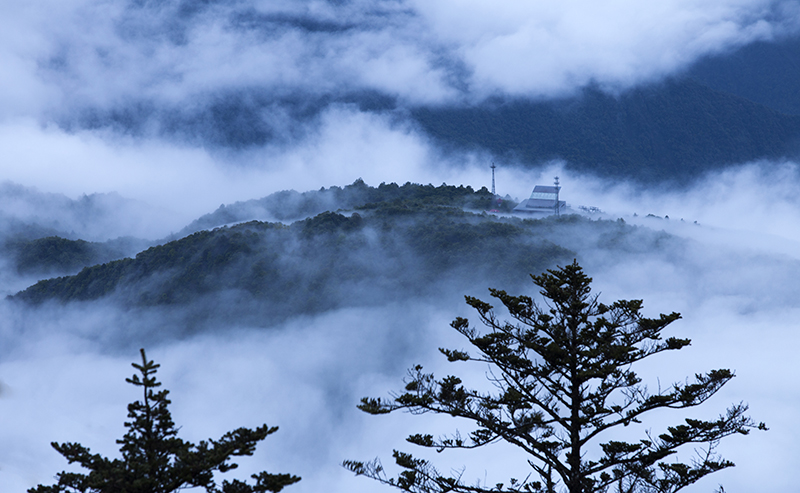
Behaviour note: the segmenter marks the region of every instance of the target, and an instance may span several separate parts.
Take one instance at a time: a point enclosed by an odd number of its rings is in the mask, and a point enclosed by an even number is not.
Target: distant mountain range
[[[142,102],[118,108],[81,111],[78,122],[61,122],[65,126],[76,125],[86,128],[117,128],[130,135],[145,134],[157,127],[160,133],[198,145],[234,149],[301,142],[316,125],[321,114],[332,105],[344,105],[410,122],[445,148],[460,150],[482,149],[493,152],[508,165],[531,167],[552,159],[563,159],[570,168],[600,176],[654,183],[673,182],[682,183],[711,170],[764,158],[776,160],[800,156],[800,37],[753,43],[731,52],[706,57],[672,78],[613,95],[588,86],[576,96],[558,100],[492,99],[475,104],[407,106],[393,95],[363,90],[334,96],[307,92],[277,95],[264,88],[248,87],[211,95],[199,105],[169,107]]]
[[[771,42],[760,41],[752,43],[732,52],[704,58],[695,63],[684,75],[697,81],[715,90],[744,98],[785,114],[800,115],[800,38],[789,38]]]
[[[660,83],[639,87],[614,97],[591,86],[575,97],[556,101],[492,100],[477,106],[418,107],[412,111],[413,117],[424,131],[446,146],[459,149],[486,149],[524,167],[553,159],[564,159],[569,167],[598,175],[650,182],[685,182],[709,170],[764,158],[779,159],[800,156],[800,39],[788,39],[773,43],[753,43],[733,52],[703,59],[679,76]]]
[[[203,319],[245,320],[260,325],[269,325],[290,316],[305,315],[344,307],[367,306],[434,295],[450,286],[470,286],[479,282],[484,290],[487,283],[508,286],[525,280],[526,274],[568,262],[576,254],[551,242],[542,233],[547,226],[480,216],[451,208],[427,207],[416,209],[382,207],[346,216],[331,211],[288,225],[255,221],[201,232],[145,250],[136,256],[84,268],[78,274],[41,281],[11,298],[28,304],[84,302],[103,299],[128,308],[167,307],[185,309]],[[213,313],[206,313],[208,307],[213,307]]]
[[[586,88],[579,97],[558,101],[536,102],[525,100],[496,101],[476,107],[417,108],[412,114],[426,132],[447,146],[463,149],[486,149],[511,161],[529,165],[553,159],[564,159],[569,167],[598,175],[650,182],[665,181],[683,182],[711,169],[763,158],[779,159],[797,155],[800,150],[800,116],[788,115],[741,97],[715,90],[692,79],[682,79],[636,89],[616,97],[592,88]]]
[[[319,214],[323,212],[342,209],[367,208],[389,203],[406,207],[432,204],[451,206],[472,210],[500,209],[509,213],[516,204],[507,200],[496,202],[489,190],[484,187],[476,191],[470,186],[449,186],[445,184],[440,186],[413,184],[409,182],[401,186],[394,183],[383,183],[376,187],[369,186],[360,178],[353,183],[344,187],[334,186],[316,191],[300,192],[292,190],[277,192],[263,198],[221,206],[215,211],[200,217],[178,233],[178,238],[200,230],[212,228],[232,223],[253,220],[291,222]]]

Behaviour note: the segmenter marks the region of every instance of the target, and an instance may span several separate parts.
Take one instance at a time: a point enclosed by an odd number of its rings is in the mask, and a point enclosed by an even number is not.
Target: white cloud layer
[[[694,0],[671,0],[655,3],[646,3],[629,0],[594,2],[572,0],[561,2],[508,2],[501,6],[478,1],[462,1],[414,2],[433,27],[438,39],[455,48],[466,65],[472,69],[471,86],[478,94],[498,92],[522,95],[549,96],[565,92],[593,81],[605,86],[621,88],[674,73],[703,55],[712,54],[760,39],[770,39],[787,27],[766,19],[774,7],[780,10],[783,6],[767,1],[740,1],[706,2]]]
[[[418,1],[282,2],[211,2],[198,5],[180,1],[145,3],[72,0],[23,4],[6,2],[0,8],[0,58],[4,68],[0,81],[0,118],[23,116],[41,118],[64,117],[63,111],[120,109],[137,102],[186,107],[197,103],[196,97],[239,90],[262,90],[274,97],[289,94],[337,95],[360,90],[374,90],[417,104],[482,98],[494,94],[541,96],[562,95],[593,81],[610,88],[623,88],[676,72],[700,57],[797,30],[800,20],[796,2],[759,0],[727,0],[715,2],[680,0],[645,3],[632,0],[541,2]]]
[[[780,448],[779,458],[800,454],[789,436],[797,414],[783,396],[798,394],[789,380],[771,379],[774,374],[791,374],[790,355],[775,353],[775,347],[792,348],[800,240],[794,227],[800,219],[800,204],[793,192],[800,184],[796,165],[789,163],[757,163],[709,176],[683,191],[647,190],[581,177],[559,167],[524,173],[501,164],[497,177],[498,192],[524,198],[535,183],[547,183],[559,173],[568,204],[598,206],[612,218],[622,217],[696,241],[690,251],[616,258],[588,251],[584,260],[591,265],[599,290],[609,297],[643,297],[651,310],[684,312],[682,326],[696,341],[685,367],[691,372],[714,366],[736,367],[740,375],[719,405],[742,399],[752,402],[754,414],[774,427],[769,434],[735,442],[730,450],[740,467],[719,477],[720,482],[746,484],[757,476],[753,471],[770,471],[776,485],[787,486],[782,461],[755,462],[753,449],[766,458],[768,449]],[[410,326],[446,340],[448,317],[465,313],[459,305],[340,313],[290,323],[275,334],[258,333],[208,337],[152,350],[170,375],[172,364],[180,378],[171,385],[188,434],[195,439],[207,438],[235,426],[261,420],[280,425],[281,431],[265,443],[258,467],[295,472],[307,478],[293,488],[299,493],[316,491],[333,482],[333,491],[374,491],[374,484],[351,477],[337,466],[344,458],[386,457],[392,446],[401,446],[402,427],[392,435],[351,407],[361,395],[379,395],[398,384],[406,365],[434,360],[438,340],[416,339],[413,352],[405,352],[386,369],[380,361],[382,354],[397,354],[386,339]],[[327,111],[318,132],[297,148],[262,150],[232,163],[200,150],[159,143],[119,139],[92,132],[69,133],[32,124],[2,127],[3,145],[7,152],[3,172],[7,177],[48,192],[78,194],[117,191],[179,215],[151,214],[149,222],[154,229],[174,228],[224,202],[256,198],[284,188],[304,190],[351,182],[359,176],[374,185],[384,180],[489,185],[488,157],[465,155],[444,160],[410,129],[343,107]],[[113,454],[113,438],[119,436],[122,408],[129,399],[122,382],[131,354],[108,355],[102,343],[125,313],[78,310],[66,317],[35,319],[6,312],[2,328],[7,348],[23,347],[0,360],[1,405],[10,427],[0,429],[6,453],[0,457],[3,490],[20,490],[48,479],[64,465],[47,444],[53,440],[79,440],[104,453]],[[326,374],[342,375],[339,407],[331,410]],[[373,358],[351,368],[349,351]],[[300,348],[311,360],[288,358]],[[671,216],[670,221],[643,217],[648,213]],[[145,333],[157,330],[158,320],[149,320]],[[357,350],[347,345],[368,340],[370,345]],[[422,319],[403,318],[417,310]],[[60,371],[59,365],[68,365],[73,371]]]
[[[5,302],[1,303],[0,412],[5,418],[0,428],[0,485],[4,491],[21,491],[67,467],[48,445],[51,440],[77,440],[104,454],[115,454],[113,439],[121,435],[125,404],[135,398],[123,382],[139,345],[147,345],[150,355],[163,364],[162,379],[173,394],[175,416],[184,437],[193,440],[215,437],[238,425],[279,424],[280,431],[266,440],[253,460],[243,461],[241,474],[262,469],[300,474],[305,479],[290,489],[296,493],[309,493],[323,490],[359,493],[376,490],[377,485],[349,474],[337,465],[344,459],[370,459],[377,455],[389,463],[391,448],[411,449],[402,439],[409,432],[437,432],[459,425],[451,420],[429,420],[425,417],[370,417],[354,408],[360,396],[380,396],[400,387],[405,368],[419,362],[438,373],[457,371],[441,361],[437,346],[464,347],[447,324],[453,317],[472,315],[455,292],[440,299],[334,312],[312,317],[300,317],[268,331],[220,327],[219,334],[208,333],[170,342],[146,342],[164,321],[157,317],[131,321],[130,314],[107,307],[89,305],[51,312],[21,314]],[[758,163],[711,176],[684,191],[635,190],[574,174],[555,165],[536,174],[520,174],[503,167],[498,169],[498,191],[525,196],[534,183],[546,183],[558,172],[564,187],[562,196],[571,205],[597,205],[610,217],[633,222],[686,239],[657,251],[640,250],[634,244],[616,249],[595,248],[582,235],[560,237],[560,243],[577,250],[603,299],[644,298],[647,314],[677,310],[684,316],[670,334],[693,339],[692,347],[649,363],[641,373],[653,381],[669,382],[711,368],[733,368],[739,376],[701,410],[702,415],[719,413],[728,404],[747,400],[754,418],[767,422],[772,431],[727,440],[720,451],[738,465],[685,490],[691,493],[708,490],[720,482],[729,489],[789,491],[794,483],[790,472],[800,441],[795,424],[800,417],[800,388],[793,378],[793,348],[800,344],[795,327],[800,271],[800,240],[794,227],[800,217],[800,204],[791,192],[800,185],[797,166],[791,163]],[[499,469],[517,476],[525,461],[509,450],[491,449],[489,456],[441,454],[431,457],[446,468],[467,465],[469,478],[494,480]],[[365,141],[392,154],[395,145],[389,136],[363,130]],[[460,169],[452,166],[426,171],[435,183],[455,177]],[[463,178],[487,179],[486,167],[460,167]],[[319,138],[321,148],[335,155],[336,132]],[[124,347],[112,350],[116,327],[125,320]],[[375,174],[389,176],[393,163]],[[485,370],[477,367],[473,376],[481,380]],[[659,417],[645,423],[658,430]],[[312,166],[298,157],[296,166]],[[313,175],[316,168],[297,168]],[[343,163],[353,158],[344,152]]]

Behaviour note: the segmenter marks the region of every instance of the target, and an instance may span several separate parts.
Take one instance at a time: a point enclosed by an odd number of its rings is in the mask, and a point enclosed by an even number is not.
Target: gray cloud
[[[76,200],[86,194],[115,192],[152,206],[115,209],[112,219],[90,224],[95,234],[167,234],[225,203],[261,197],[282,189],[306,190],[350,183],[360,177],[373,186],[383,181],[490,185],[489,155],[477,153],[443,154],[405,122],[397,106],[478,101],[490,94],[553,97],[590,82],[616,90],[678,71],[699,57],[790,33],[798,26],[795,2],[737,1],[712,2],[670,1],[652,5],[639,2],[484,5],[480,2],[429,1],[113,2],[78,0],[0,4],[0,172],[4,179]],[[446,324],[456,315],[469,315],[455,291],[434,302],[339,311],[291,320],[271,331],[221,327],[220,332],[173,341],[157,337],[170,316],[127,312],[103,304],[26,314],[0,301],[0,443],[0,486],[16,492],[50,479],[66,465],[48,445],[51,440],[75,440],[112,455],[131,396],[123,381],[141,344],[163,365],[162,379],[174,395],[176,419],[189,439],[209,438],[240,425],[277,424],[282,428],[242,470],[267,468],[305,476],[291,491],[374,491],[377,486],[343,471],[337,464],[345,458],[388,457],[410,429],[421,432],[423,418],[405,416],[383,420],[361,414],[353,408],[359,397],[398,388],[406,367],[417,362],[444,373],[434,348],[459,344]],[[708,176],[683,190],[642,189],[577,175],[555,162],[526,173],[498,160],[498,192],[522,199],[558,173],[569,204],[598,206],[607,215],[678,237],[678,246],[651,253],[626,244],[625,255],[595,248],[580,235],[564,235],[560,240],[579,251],[604,298],[643,297],[650,312],[680,310],[685,316],[675,329],[695,342],[677,364],[666,358],[650,374],[679,377],[711,367],[732,367],[740,374],[712,406],[747,400],[755,417],[767,421],[773,431],[725,444],[725,450],[740,466],[686,491],[708,491],[717,481],[746,490],[791,490],[791,461],[798,456],[796,384],[792,378],[794,361],[800,208],[795,192],[800,184],[796,163],[753,163]],[[456,457],[453,466],[469,462],[469,476],[483,479],[486,465]],[[231,143],[225,131],[244,139],[234,152],[219,151],[217,142]],[[19,289],[21,280],[4,271],[2,293]],[[51,208],[35,212],[53,218],[64,212]]]
[[[679,72],[701,56],[727,51],[755,40],[768,40],[794,32],[800,20],[795,3],[735,0],[719,3],[670,1],[655,7],[624,1],[609,4],[562,2],[556,5],[514,3],[488,7],[479,2],[453,3],[446,1],[250,2],[242,1],[186,2],[77,1],[40,3],[30,6],[0,5],[0,57],[5,71],[0,76],[0,139],[11,151],[0,163],[8,178],[27,185],[43,185],[18,177],[36,172],[46,180],[67,181],[58,192],[91,193],[101,189],[70,191],[67,187],[86,170],[93,169],[91,183],[106,183],[128,175],[133,182],[111,189],[123,193],[142,180],[128,174],[148,163],[168,178],[180,175],[192,182],[189,170],[218,165],[226,168],[231,157],[258,167],[269,165],[262,156],[297,154],[340,124],[351,130],[353,122],[379,119],[379,128],[394,127],[408,116],[404,109],[417,105],[474,104],[492,96],[557,97],[591,83],[609,90],[619,90]],[[361,148],[365,144],[358,134],[346,135],[349,148]],[[133,165],[118,166],[132,153],[138,154]],[[47,160],[46,172],[38,162],[29,168],[26,162]]]
[[[490,6],[480,2],[416,1],[284,2],[102,2],[82,1],[40,3],[32,7],[3,6],[4,32],[0,53],[6,69],[1,80],[5,116],[22,115],[91,123],[92,118],[142,119],[159,108],[190,113],[195,104],[208,104],[208,98],[254,91],[275,100],[296,93],[305,97],[340,96],[359,91],[375,91],[414,105],[482,98],[494,94],[558,96],[593,81],[603,86],[622,88],[676,72],[703,55],[716,53],[757,40],[774,38],[798,28],[798,11],[793,2],[731,0],[713,3],[673,0],[656,6],[627,1],[613,2],[510,3]]]
[[[549,96],[567,93],[574,88],[593,82],[608,88],[625,88],[641,82],[660,78],[682,68],[701,56],[716,53],[759,39],[769,39],[797,26],[797,8],[789,2],[725,2],[667,1],[655,5],[632,1],[604,2],[514,3],[502,8],[479,2],[469,2],[465,5],[444,2],[416,2],[417,6],[433,27],[438,39],[451,43],[471,70],[471,88],[477,94],[488,94],[498,92],[529,96]]]

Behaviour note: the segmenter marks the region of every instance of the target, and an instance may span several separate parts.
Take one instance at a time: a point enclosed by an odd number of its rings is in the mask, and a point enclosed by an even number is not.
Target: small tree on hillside
[[[674,492],[714,472],[734,465],[715,453],[720,439],[733,434],[747,434],[751,428],[767,429],[746,416],[746,404],[734,405],[715,420],[688,419],[657,434],[646,431],[639,441],[613,441],[613,429],[637,423],[649,411],[666,408],[685,409],[703,404],[735,375],[728,369],[713,370],[651,393],[632,369],[634,363],[662,352],[689,346],[689,339],[661,338],[662,329],[681,317],[676,313],[651,319],[641,316],[642,300],[618,301],[606,306],[589,293],[591,280],[576,263],[531,278],[545,299],[542,306],[527,296],[512,296],[503,291],[491,289],[491,295],[503,304],[516,323],[499,322],[491,305],[473,297],[465,297],[489,331],[485,334],[471,327],[466,319],[458,318],[451,324],[478,352],[474,355],[460,350],[440,349],[450,362],[471,361],[490,365],[488,377],[497,391],[485,393],[467,388],[456,375],[439,380],[418,366],[410,370],[404,393],[392,394],[392,399],[364,398],[358,407],[369,414],[383,414],[402,409],[415,414],[431,413],[446,414],[471,421],[476,428],[470,433],[439,436],[415,434],[406,439],[413,444],[442,451],[446,449],[471,449],[502,441],[519,447],[532,470],[522,471],[519,477],[539,480],[510,480],[506,485],[464,484],[461,473],[444,476],[429,462],[395,450],[394,459],[403,472],[391,478],[377,459],[371,462],[347,461],[343,465],[359,475],[364,475],[406,491],[418,493],[547,492],[591,493],[610,492]],[[688,462],[670,461],[682,446],[696,447],[694,459]],[[597,457],[590,458],[589,450],[598,450]]]
[[[154,377],[160,365],[146,359],[145,350],[141,349],[142,364],[131,364],[139,373],[125,380],[143,390],[143,399],[128,405],[127,433],[119,441],[122,459],[110,459],[91,453],[89,449],[77,443],[52,443],[53,447],[71,463],[77,463],[91,472],[87,474],[62,472],[57,475],[58,483],[52,486],[40,486],[28,490],[29,493],[60,493],[64,492],[99,493],[169,493],[188,488],[203,487],[209,493],[236,493],[279,492],[286,486],[299,481],[299,477],[287,474],[271,474],[263,472],[251,476],[256,480],[254,486],[238,480],[226,481],[218,489],[213,477],[215,471],[223,473],[238,467],[230,461],[232,457],[252,455],[258,442],[279,429],[264,425],[255,429],[239,428],[222,436],[219,440],[202,441],[195,445],[179,438],[169,410],[168,390],[155,391],[162,384]]]

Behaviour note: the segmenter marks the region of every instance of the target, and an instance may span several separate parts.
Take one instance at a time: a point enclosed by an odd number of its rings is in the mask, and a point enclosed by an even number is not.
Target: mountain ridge
[[[524,273],[539,272],[579,258],[585,249],[635,254],[643,249],[659,250],[679,240],[663,232],[626,224],[623,220],[592,219],[576,215],[552,216],[538,219],[504,216],[464,207],[484,204],[485,189],[475,191],[467,187],[387,184],[371,188],[359,180],[352,185],[334,190],[357,192],[356,196],[382,200],[364,203],[348,211],[327,211],[286,224],[254,220],[199,231],[153,246],[131,257],[86,267],[73,275],[41,280],[8,298],[31,308],[78,303],[109,302],[131,310],[170,309],[186,315],[196,325],[223,318],[228,321],[246,319],[250,324],[269,325],[293,316],[350,307],[376,305],[392,300],[435,296],[443,292],[469,292],[492,284],[510,289],[524,282]],[[310,200],[319,192],[307,192]]]
[[[786,115],[741,97],[717,91],[690,79],[674,80],[634,89],[615,97],[594,88],[586,88],[579,97],[557,101],[537,102],[526,100],[496,100],[492,104],[469,108],[460,107],[416,108],[412,114],[423,130],[447,147],[465,149],[486,149],[522,166],[528,166],[554,159],[564,159],[568,168],[601,176],[650,183],[667,182],[684,183],[705,173],[725,166],[764,158],[779,159],[797,155],[800,150],[800,116]]]

